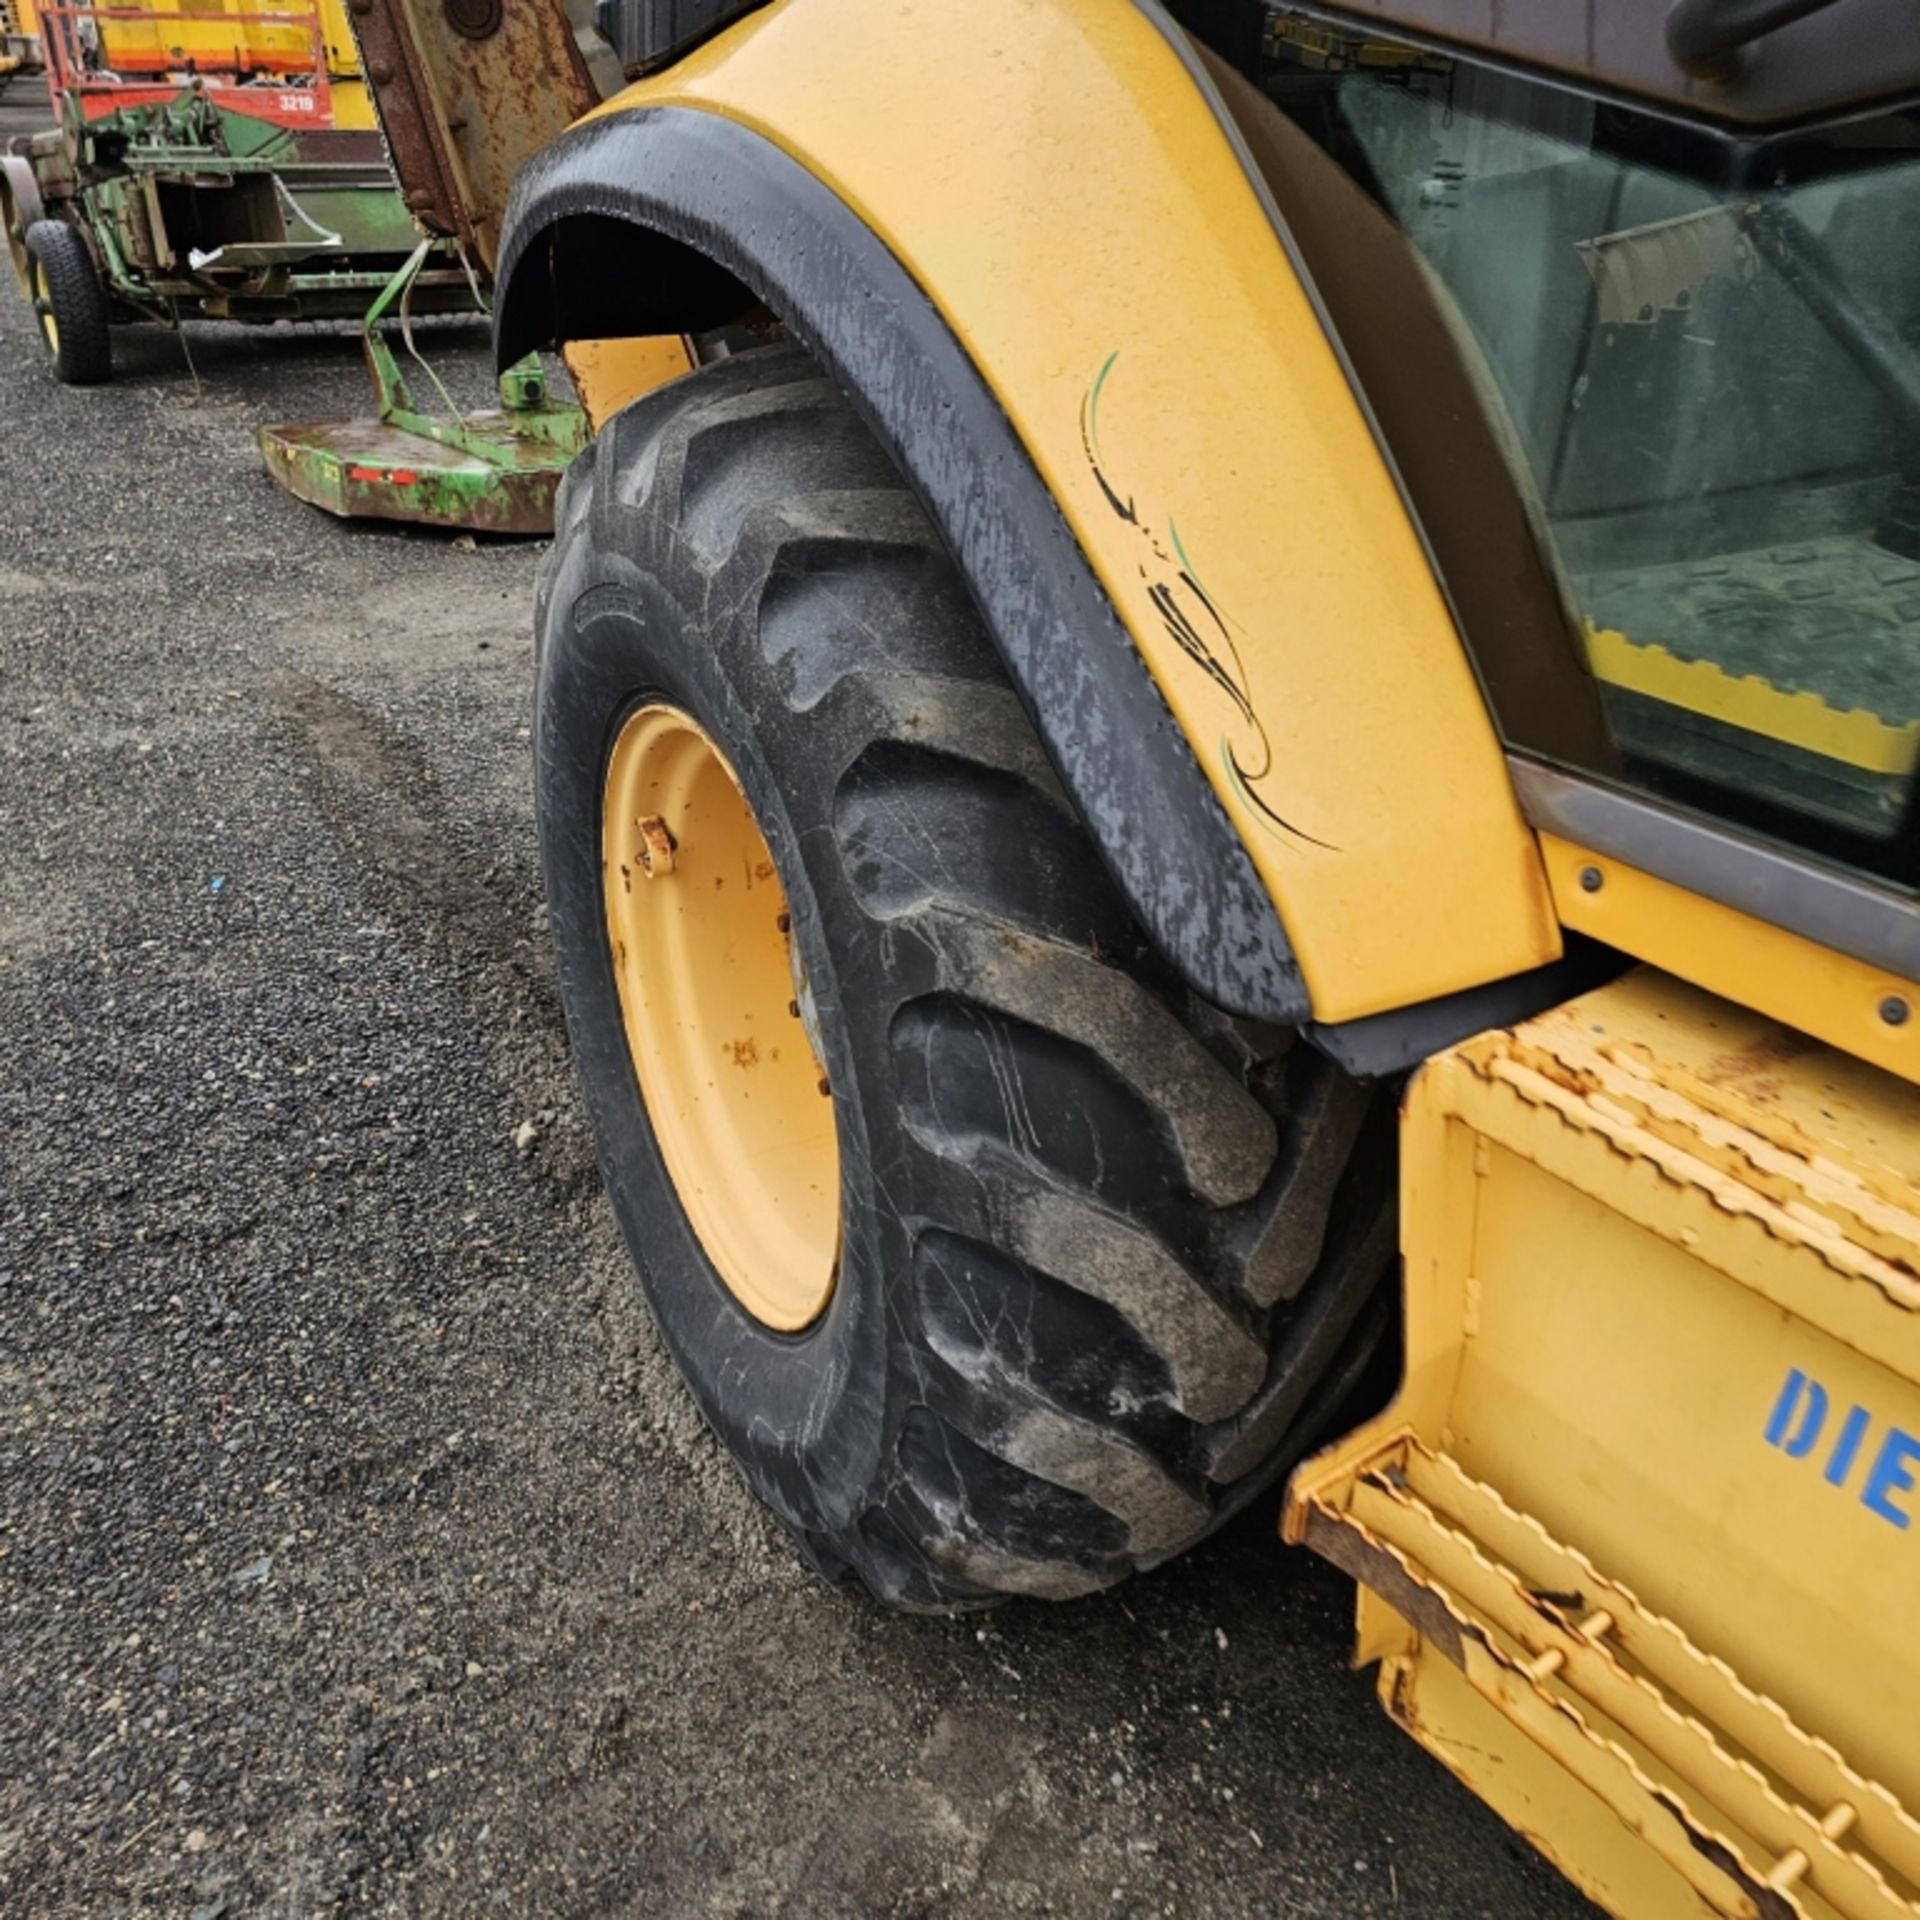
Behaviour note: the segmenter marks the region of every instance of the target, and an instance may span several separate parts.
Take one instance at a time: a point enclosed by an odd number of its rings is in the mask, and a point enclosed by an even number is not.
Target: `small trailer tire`
[[[51,357],[57,378],[67,385],[97,384],[110,378],[112,367],[109,303],[88,247],[78,230],[62,221],[42,218],[28,227],[25,238],[30,296],[42,338]]]

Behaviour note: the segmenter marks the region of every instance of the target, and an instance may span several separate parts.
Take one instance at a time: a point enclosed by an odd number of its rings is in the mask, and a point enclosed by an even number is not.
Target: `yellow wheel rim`
[[[54,315],[50,291],[43,264],[35,257],[32,261],[32,301],[48,350],[57,356],[60,344],[58,325]]]
[[[811,1037],[811,999],[791,947],[786,899],[769,850],[731,766],[704,730],[679,708],[653,703],[630,715],[612,747],[603,799],[603,890],[610,947],[628,1044],[649,1119],[683,1207],[721,1279],[745,1309],[773,1329],[797,1332],[819,1317],[833,1291],[839,1255],[839,1159],[832,1098]]]

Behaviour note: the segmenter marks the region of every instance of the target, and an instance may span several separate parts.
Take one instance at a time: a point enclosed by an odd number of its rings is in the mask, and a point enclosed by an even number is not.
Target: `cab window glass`
[[[1920,873],[1920,218],[1920,127],[1898,114],[1768,144],[1717,139],[1576,91],[1274,7],[1239,49],[1241,70],[1386,212],[1438,287],[1549,547],[1611,737],[1599,773],[1912,886]],[[1511,705],[1498,715],[1513,745],[1541,749]],[[1388,435],[1446,430],[1418,418],[1383,421]],[[1540,633],[1541,648],[1567,645],[1566,633]]]

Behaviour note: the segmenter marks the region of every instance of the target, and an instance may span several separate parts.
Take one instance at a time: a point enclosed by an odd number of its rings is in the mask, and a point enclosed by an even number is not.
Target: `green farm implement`
[[[269,475],[299,498],[344,518],[379,518],[505,534],[545,534],[552,529],[554,497],[567,465],[590,438],[585,414],[576,406],[555,400],[537,356],[520,362],[501,375],[499,409],[462,411],[418,354],[415,361],[445,410],[438,415],[420,409],[380,324],[395,309],[403,342],[411,353],[410,299],[431,254],[424,240],[366,315],[362,339],[379,406],[375,420],[262,428],[258,436]]]
[[[35,311],[56,376],[74,385],[104,380],[112,371],[111,326],[142,321],[173,327],[193,317],[249,322],[357,318],[412,254],[419,239],[374,127],[339,124],[335,65],[318,13],[219,15],[229,41],[203,46],[207,15],[49,5],[40,17],[56,126],[15,140],[0,161],[0,208],[16,273]],[[414,313],[473,312],[481,305],[475,283],[452,247],[440,243],[412,276],[410,298]],[[349,109],[361,90],[351,78],[342,90]]]

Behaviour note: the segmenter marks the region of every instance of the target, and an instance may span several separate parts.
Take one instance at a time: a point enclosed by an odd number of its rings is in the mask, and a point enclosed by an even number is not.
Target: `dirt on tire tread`
[[[901,1210],[913,1224],[912,1282],[894,1285],[896,1405],[888,1457],[830,1530],[769,1494],[823,1572],[858,1577],[884,1601],[918,1608],[969,1605],[1009,1592],[1063,1596],[1107,1585],[1199,1539],[1304,1441],[1296,1415],[1379,1324],[1363,1312],[1388,1268],[1391,1231],[1327,1233],[1336,1214],[1389,1215],[1385,1141],[1363,1118],[1378,1102],[1289,1036],[1249,1030],[1229,1049],[1155,959],[1061,793],[937,539],[887,457],[804,353],[785,347],[738,355],[638,402],[616,419],[566,493],[548,587],[574,580],[575,546],[615,552],[671,586],[709,632],[738,631],[789,710],[834,756],[825,829],[859,920],[838,937],[913,956],[893,1004],[848,1013],[886,1023],[900,1116]]]

